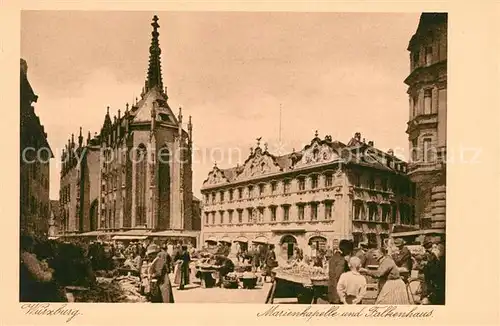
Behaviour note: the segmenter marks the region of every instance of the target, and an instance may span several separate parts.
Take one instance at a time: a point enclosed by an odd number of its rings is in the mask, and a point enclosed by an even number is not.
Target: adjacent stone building
[[[161,70],[158,24],[158,19],[155,15],[152,22],[153,29],[147,78],[140,98],[131,105],[127,104],[123,111],[119,110],[116,116],[111,117],[108,107],[101,130],[91,138],[89,133],[86,145],[84,147],[81,129],[77,144],[71,138],[61,160],[66,163],[61,174],[61,204],[66,223],[66,232],[98,234],[96,232],[113,234],[117,237],[131,235],[152,236],[159,235],[155,231],[170,231],[169,236],[187,234],[186,231],[196,231],[196,210],[193,211],[192,176],[192,137],[193,127],[190,116],[187,123],[187,131],[182,127],[185,122],[180,107],[176,116],[168,103],[167,91],[163,86]]]
[[[47,134],[36,113],[33,104],[37,101],[38,97],[34,92],[27,78],[28,66],[25,60],[21,59],[20,62],[20,230],[22,234],[29,234],[44,237],[48,236],[50,208],[49,194],[50,186],[49,182],[50,178],[50,159],[54,157],[47,140]]]
[[[409,43],[408,50],[410,54],[410,74],[404,81],[408,85],[409,105],[409,118],[407,131],[411,156],[411,162],[408,168],[408,174],[412,181],[416,183],[416,218],[423,233],[444,234],[446,217],[446,161],[447,87],[447,13],[422,13],[416,33],[412,37]]]
[[[317,248],[336,246],[341,239],[353,239],[356,245],[363,240],[380,244],[390,235],[393,225],[404,225],[415,230],[414,205],[414,188],[407,176],[407,164],[394,156],[392,151],[385,153],[375,148],[373,142],[366,143],[359,132],[346,145],[327,136],[322,140],[317,133],[311,142],[300,151],[277,157],[269,152],[266,144],[262,147],[259,142],[242,165],[226,169],[215,166],[204,182],[201,190],[203,197],[203,212],[202,241],[215,242],[239,243],[244,248],[250,243],[275,243],[281,260],[291,256],[296,245],[305,250],[314,243]]]

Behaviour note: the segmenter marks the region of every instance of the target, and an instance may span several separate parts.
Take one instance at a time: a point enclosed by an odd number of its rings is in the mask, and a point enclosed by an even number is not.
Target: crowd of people
[[[421,277],[415,281],[420,282],[420,304],[444,305],[445,301],[445,250],[443,244],[434,243],[430,238],[425,238],[423,245],[425,252],[422,256],[413,256],[402,239],[395,239],[393,247],[380,247],[363,243],[356,251],[351,240],[342,240],[328,263],[329,285],[328,295],[330,304],[358,304],[363,302],[367,287],[366,276],[376,279],[378,284],[378,293],[375,304],[407,305],[416,303],[409,287],[412,269],[418,271]]]

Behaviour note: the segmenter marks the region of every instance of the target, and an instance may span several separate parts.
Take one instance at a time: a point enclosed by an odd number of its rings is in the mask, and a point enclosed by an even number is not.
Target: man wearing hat
[[[426,250],[425,259],[425,263],[422,270],[424,277],[424,281],[422,285],[422,304],[443,305],[445,304],[445,260],[444,249],[442,249],[442,253],[437,254],[436,250],[437,244],[429,237],[424,238],[423,246]]]
[[[366,242],[361,242],[360,244],[359,242],[359,247],[356,253],[356,258],[357,256],[360,260],[362,268],[366,266],[366,251],[368,248],[368,243]]]
[[[397,266],[401,268],[405,268],[408,272],[411,272],[413,263],[411,253],[407,247],[405,246],[406,242],[402,239],[398,238],[394,240],[394,244],[398,249],[398,253],[394,254],[393,258]]]

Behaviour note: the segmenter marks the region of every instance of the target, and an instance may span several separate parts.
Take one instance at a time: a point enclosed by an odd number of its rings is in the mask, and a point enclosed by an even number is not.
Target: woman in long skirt
[[[383,249],[375,249],[373,253],[374,258],[378,260],[379,266],[376,271],[372,271],[362,268],[359,272],[378,278],[378,295],[375,304],[406,305],[412,304],[407,288],[400,276],[398,267],[390,256],[386,255]]]
[[[148,257],[154,258],[150,265],[148,269],[149,279],[151,286],[150,292],[151,302],[154,303],[174,303],[174,300],[172,288],[167,269],[166,262],[157,254],[160,252],[159,247],[153,244],[148,247],[147,252]]]

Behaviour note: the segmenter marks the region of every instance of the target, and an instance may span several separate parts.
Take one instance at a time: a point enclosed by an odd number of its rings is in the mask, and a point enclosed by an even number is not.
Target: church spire
[[[149,63],[147,79],[145,92],[147,92],[154,87],[159,87],[157,88],[163,93],[163,87],[161,69],[161,62],[160,58],[161,50],[159,46],[159,42],[158,37],[159,36],[158,29],[160,27],[158,23],[159,18],[155,15],[153,18],[153,23],[151,24],[153,28],[151,44],[149,51],[150,52]]]

